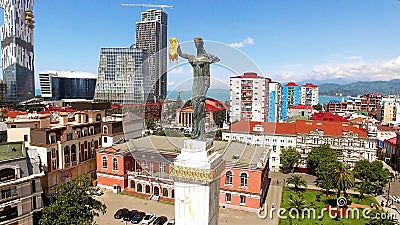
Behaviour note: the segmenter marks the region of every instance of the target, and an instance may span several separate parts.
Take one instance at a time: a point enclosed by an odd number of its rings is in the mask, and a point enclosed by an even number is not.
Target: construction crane
[[[161,8],[162,11],[165,8],[173,9],[175,7],[173,6],[166,5],[162,5],[146,4],[120,4],[123,6],[136,7],[134,6],[145,7]]]

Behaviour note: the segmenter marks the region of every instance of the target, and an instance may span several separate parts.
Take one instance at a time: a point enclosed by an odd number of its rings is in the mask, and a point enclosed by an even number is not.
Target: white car
[[[156,217],[155,213],[150,213],[152,214],[147,214],[143,219],[141,224],[144,225],[150,225],[150,223],[154,221],[156,218]]]
[[[173,219],[171,220],[166,224],[169,225],[175,225],[175,220]]]

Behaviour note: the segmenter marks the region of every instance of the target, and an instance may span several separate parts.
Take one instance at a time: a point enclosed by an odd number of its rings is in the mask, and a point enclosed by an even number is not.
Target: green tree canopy
[[[321,104],[319,102],[318,104],[313,106],[313,109],[316,110],[321,111],[323,108]]]
[[[73,224],[78,225],[88,225],[93,224],[93,220],[95,216],[99,216],[99,213],[106,213],[106,206],[99,201],[93,198],[95,194],[95,188],[91,187],[92,181],[89,177],[82,175],[78,175],[73,180],[59,184],[57,187],[56,201],[49,206],[44,208],[42,217],[39,223],[42,225],[69,225]]]
[[[296,175],[293,175],[286,180],[287,184],[292,184],[294,185],[294,189],[297,193],[299,191],[300,187],[307,187],[307,183],[305,179],[300,175],[294,174]]]
[[[282,150],[281,154],[280,152],[280,157],[283,169],[283,172],[293,171],[294,166],[299,162],[301,158],[301,154],[293,147],[289,147],[287,148]]]
[[[354,176],[353,172],[346,168],[346,166],[342,163],[340,163],[338,167],[333,172],[332,180],[333,182],[334,187],[338,190],[338,197],[340,197],[341,190],[342,192],[343,190],[345,197],[346,195],[346,190],[347,190],[353,187],[354,187],[355,180],[354,182]]]
[[[369,162],[368,160],[363,160],[356,162],[354,169],[355,178],[356,178],[364,182],[363,186],[368,187],[370,188],[365,190],[365,193],[369,194],[373,192],[380,193],[381,193],[386,185],[389,181],[390,177],[390,173],[388,169],[384,168],[383,167],[383,163],[380,161]]]
[[[336,151],[331,148],[329,144],[323,144],[317,147],[312,147],[312,148],[308,155],[307,160],[307,167],[310,169],[316,170],[320,164],[324,163],[333,162],[337,162],[338,160]]]

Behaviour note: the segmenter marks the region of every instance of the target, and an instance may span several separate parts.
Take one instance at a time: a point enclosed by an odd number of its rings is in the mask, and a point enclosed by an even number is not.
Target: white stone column
[[[219,213],[220,175],[225,167],[224,163],[220,154],[214,150],[215,148],[210,141],[186,140],[180,155],[178,155],[171,167],[170,174],[174,179],[175,201],[175,219],[176,225],[218,225]]]

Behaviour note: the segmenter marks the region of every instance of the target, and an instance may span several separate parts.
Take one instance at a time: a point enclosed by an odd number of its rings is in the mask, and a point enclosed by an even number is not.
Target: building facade
[[[117,104],[140,104],[146,101],[147,96],[150,94],[151,88],[151,83],[148,76],[148,66],[145,62],[147,58],[147,52],[139,48],[132,47],[130,48],[101,48],[97,82],[95,92],[95,101],[104,102],[111,102]]]
[[[392,123],[399,124],[400,122],[400,99],[396,98],[392,98],[388,97],[390,98],[382,98],[377,108],[377,119],[381,121],[382,123],[387,124]]]
[[[301,86],[300,90],[301,92],[301,99],[300,104],[308,106],[313,106],[318,104],[319,102],[319,87],[313,84],[309,83],[306,84]]]
[[[147,51],[148,54],[149,74],[152,86],[152,92],[151,92],[156,99],[165,99],[167,95],[167,25],[168,18],[165,11],[160,10],[151,9],[141,13],[141,21],[136,23],[136,43],[137,47]],[[148,100],[153,100],[150,95]]]
[[[278,83],[271,80],[269,80],[268,97],[268,122],[276,122],[280,121],[281,117],[281,85]]]
[[[281,108],[282,116],[282,121],[287,121],[288,111],[291,106],[295,106],[301,103],[300,94],[300,86],[292,82],[290,82],[288,83],[282,87],[282,101],[281,99],[282,105],[282,110]]]
[[[267,147],[272,151],[270,155],[270,168],[276,170],[281,166],[279,156],[282,149],[289,147],[295,147],[301,154],[302,159],[298,166],[298,171],[306,172],[306,159],[308,154],[312,148],[324,144],[329,144],[332,149],[336,150],[339,160],[349,166],[354,167],[355,162],[364,159],[371,161],[377,160],[377,139],[376,132],[369,132],[351,125],[350,123],[346,122],[314,121],[298,120],[293,123],[278,123],[254,122],[240,121],[231,125],[229,129],[222,130],[222,140],[232,141]]]
[[[78,99],[83,99],[90,100],[94,98],[95,87],[97,78],[97,75],[89,73],[84,72],[68,71],[49,71],[39,73],[39,77],[41,92],[41,96],[46,100]]]
[[[0,189],[1,193],[0,198],[0,224],[24,224],[31,225],[38,224],[39,215],[38,214],[43,208],[41,195],[42,191],[40,180],[44,175],[40,167],[40,160],[35,156],[31,156],[27,153],[23,142],[11,142],[0,144],[0,153],[1,157],[0,162]]]
[[[247,120],[258,121],[267,121],[268,112],[268,88],[269,84],[268,79],[257,75],[256,73],[244,73],[244,75],[232,77],[230,79],[230,121],[233,122],[238,121],[243,119]]]
[[[33,15],[33,0],[2,0],[0,3],[0,8],[4,8],[4,23],[1,27],[2,61],[3,79],[7,86],[6,101],[10,103],[24,101],[33,98],[35,95],[34,70],[34,34],[33,30],[34,26]]]

